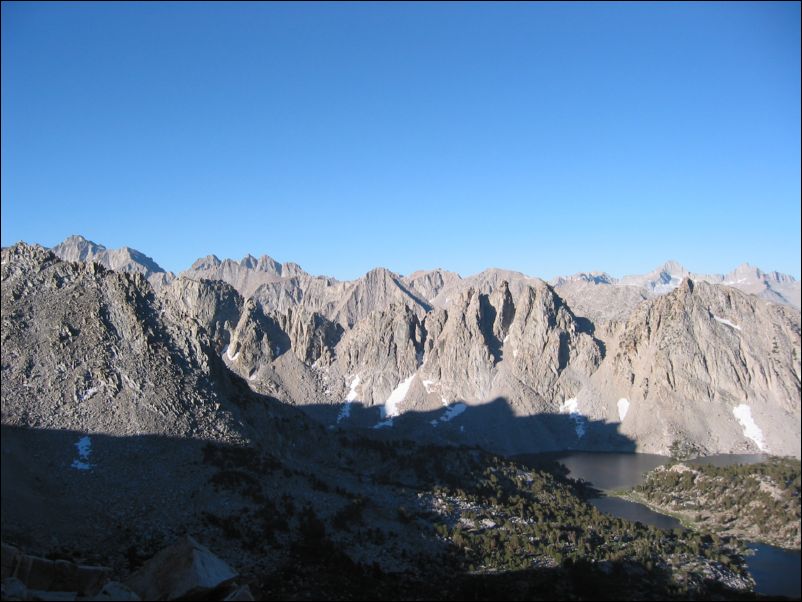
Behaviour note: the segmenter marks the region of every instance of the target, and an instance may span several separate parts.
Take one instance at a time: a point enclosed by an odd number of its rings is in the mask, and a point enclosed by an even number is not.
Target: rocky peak
[[[796,281],[792,276],[775,271],[769,272],[764,272],[758,268],[748,263],[743,263],[725,276],[724,275],[725,284],[742,285],[752,285],[759,283],[768,286],[775,284],[792,284]]]
[[[675,276],[683,275],[689,273],[682,264],[674,260],[669,260],[656,270],[657,271],[670,275]]]
[[[2,262],[3,270],[7,270],[15,273],[33,269],[39,267],[57,260],[57,258],[52,251],[36,244],[29,244],[22,242],[18,242],[11,246],[2,249]]]
[[[641,275],[634,275],[624,276],[619,282],[619,284],[631,286],[637,286],[645,288],[649,293],[656,294],[664,294],[669,292],[675,288],[685,276],[690,274],[682,265],[675,261],[670,260],[647,274]]]
[[[216,256],[212,254],[202,258],[197,259],[191,266],[189,270],[203,270],[216,268],[221,265],[221,260]]]
[[[407,288],[401,281],[399,276],[384,268],[375,268],[367,273],[361,278],[345,285],[345,289],[329,315],[330,319],[351,327],[375,310],[387,307],[394,303],[412,306],[421,316],[431,308],[426,301],[420,298]]]
[[[266,254],[257,259],[252,254],[248,254],[239,261],[228,259],[220,260],[214,256],[210,256],[197,260],[183,275],[196,279],[203,278],[213,280],[221,280],[230,284],[244,297],[252,297],[261,286],[279,284],[275,290],[280,294],[283,288],[299,288],[299,282],[286,282],[293,277],[310,277],[295,263],[282,264]],[[266,303],[267,306],[274,307],[273,303]],[[265,292],[271,292],[275,289],[269,288]]]
[[[51,249],[55,255],[65,261],[95,262],[115,271],[141,273],[150,281],[152,286],[157,287],[172,280],[173,276],[162,268],[151,258],[138,250],[127,247],[123,247],[116,249],[108,249],[104,246],[90,241],[79,235],[73,235]]]
[[[447,286],[452,286],[462,280],[459,274],[439,269],[424,271],[416,271],[402,278],[403,283],[411,290],[431,304],[437,295]]]
[[[259,270],[281,276],[283,276],[282,264],[267,255],[262,255],[254,267]]]
[[[604,272],[580,272],[569,276],[561,276],[554,278],[551,282],[552,286],[559,287],[574,283],[586,283],[595,285],[614,284],[618,280]]]
[[[292,262],[287,262],[281,265],[281,275],[285,278],[289,278],[301,276],[308,275],[301,267],[299,264]]]
[[[518,376],[547,399],[555,394],[554,386],[567,370],[573,378],[587,377],[597,368],[603,356],[602,350],[597,340],[580,326],[570,309],[548,284],[539,283],[527,288],[517,299],[515,317],[511,325],[505,350],[505,361],[509,360]]]
[[[240,267],[247,269],[255,269],[259,263],[255,257],[247,253],[239,263]]]
[[[106,251],[106,247],[89,240],[80,235],[71,235],[53,248],[53,252],[59,257],[67,261],[85,261],[92,258],[98,254]]]

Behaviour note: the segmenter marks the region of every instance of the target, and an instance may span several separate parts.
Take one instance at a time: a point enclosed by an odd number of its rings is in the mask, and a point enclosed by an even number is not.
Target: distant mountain
[[[616,284],[629,286],[638,286],[646,289],[649,293],[660,294],[669,292],[677,287],[684,278],[691,274],[682,265],[675,261],[669,261],[650,272],[643,275],[637,275],[625,276],[619,280]]]
[[[265,254],[258,259],[250,255],[246,255],[243,259],[238,262],[230,259],[221,260],[212,254],[194,262],[182,275],[198,279],[219,280],[227,282],[233,286],[243,295],[247,297],[251,296],[261,285],[283,279],[295,277],[306,277],[310,276],[297,264],[293,263],[282,264]]]
[[[428,308],[427,301],[398,275],[383,268],[376,268],[357,280],[341,282],[333,278],[311,276],[294,263],[281,264],[266,255],[257,260],[249,255],[239,262],[227,259],[222,261],[212,255],[198,260],[181,276],[196,279],[222,280],[232,285],[245,297],[253,297],[266,308],[283,312],[296,306],[317,313],[348,327],[352,326],[374,309],[385,307],[393,302],[408,302],[425,312]],[[432,277],[434,284],[422,277],[410,282],[433,291],[437,286],[437,276]]]
[[[617,279],[604,272],[582,272],[567,276],[561,276],[555,278],[549,283],[556,287],[567,285],[571,283],[607,284],[613,284],[617,283]]]
[[[93,261],[115,271],[142,273],[155,287],[168,283],[174,278],[174,274],[167,272],[152,259],[141,252],[129,247],[122,247],[118,249],[108,249],[102,245],[86,239],[78,234],[69,237],[59,244],[52,248],[53,253],[58,257],[66,261]]]
[[[776,272],[766,273],[745,263],[726,275],[692,273],[676,261],[669,261],[646,274],[624,276],[618,280],[604,273],[582,273],[553,279],[551,283],[560,294],[565,296],[580,313],[596,319],[623,318],[640,302],[649,297],[668,293],[677,288],[685,277],[698,282],[706,282],[730,286],[773,302],[792,306],[798,309],[802,306],[800,282],[788,275]],[[614,287],[630,289],[624,293]]]
[[[462,279],[459,274],[445,270],[439,269],[417,271],[401,278],[401,280],[405,286],[419,297],[430,301],[434,300],[443,289],[457,285]]]
[[[714,275],[707,277],[707,281],[737,288],[751,294],[759,296],[773,302],[791,305],[798,308],[802,305],[801,298],[802,293],[799,281],[788,275],[774,271],[767,273],[747,263],[743,263],[731,272],[723,276]]]
[[[294,262],[281,263],[266,255],[256,258],[249,254],[239,261],[209,255],[195,261],[182,275],[192,279],[220,280],[229,283],[244,297],[255,297],[267,307],[280,311],[298,305],[350,326],[373,310],[398,301],[408,301],[422,308],[445,307],[454,295],[471,287],[488,294],[504,280],[513,292],[540,280],[515,271],[492,268],[468,277],[440,269],[421,271],[402,276],[378,267],[355,281],[339,281],[335,278],[310,275]],[[790,275],[764,271],[745,262],[726,275],[692,273],[676,261],[669,261],[646,274],[616,278],[604,272],[583,272],[551,279],[550,284],[584,315],[597,319],[621,319],[643,299],[673,291],[684,278],[729,286],[776,303],[802,308],[802,285]],[[117,271],[141,272],[156,288],[168,283],[176,276],[166,271],[147,255],[129,247],[111,249],[75,234],[51,249],[56,255],[66,261],[94,261]],[[607,287],[632,287],[628,292],[615,291]]]

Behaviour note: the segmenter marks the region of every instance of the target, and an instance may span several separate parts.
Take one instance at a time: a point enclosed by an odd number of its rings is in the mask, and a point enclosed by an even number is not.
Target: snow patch
[[[768,449],[766,445],[764,436],[761,430],[752,418],[751,409],[747,404],[741,404],[733,408],[733,414],[743,428],[744,436],[752,440],[758,447],[762,451],[767,451]]]
[[[387,416],[392,417],[398,416],[400,412],[399,406],[404,400],[415,375],[413,374],[406,379],[398,384],[396,388],[392,392],[385,402],[384,406],[386,411]]]
[[[234,361],[237,359],[240,353],[238,350],[232,357],[229,347],[229,345],[226,345],[223,350],[223,353],[227,356],[229,360]]]
[[[580,440],[587,433],[587,418],[580,412],[577,398],[572,398],[565,401],[560,406],[558,411],[562,414],[569,414],[570,418],[574,421],[576,434]]]
[[[467,408],[466,403],[458,402],[451,406],[446,406],[446,409],[444,413],[440,418],[430,421],[430,422],[434,428],[440,423],[449,422],[464,412]]]
[[[91,453],[91,440],[89,436],[84,436],[75,443],[79,457],[72,461],[71,468],[78,470],[90,470],[95,466],[89,463],[89,456]]]
[[[653,290],[656,294],[665,294],[670,292],[676,289],[680,284],[683,278],[670,274],[670,278],[669,282],[656,284],[654,285]]]
[[[415,374],[412,374],[406,379],[398,384],[387,399],[384,404],[380,409],[381,417],[383,420],[372,427],[374,429],[379,429],[393,426],[393,418],[400,415],[400,404],[404,401]]]
[[[349,386],[349,392],[346,396],[344,404],[339,413],[337,419],[337,423],[350,417],[352,403],[356,400],[357,396],[356,390],[361,381],[361,377],[358,374],[353,377]]]
[[[620,422],[623,422],[628,412],[629,407],[631,403],[625,398],[620,398],[617,403],[618,411]]]
[[[735,324],[728,320],[715,315],[713,315],[713,318],[718,322],[726,325],[730,327],[739,331],[741,330],[741,327]]]
[[[385,408],[381,406],[380,411],[380,415],[383,420],[372,427],[373,429],[377,429],[388,428],[393,426],[393,417],[387,417]]]

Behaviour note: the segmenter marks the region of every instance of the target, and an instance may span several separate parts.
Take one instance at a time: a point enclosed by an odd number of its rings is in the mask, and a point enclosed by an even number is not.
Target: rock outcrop
[[[9,597],[17,597],[21,599],[33,599],[27,596],[29,591],[73,592],[73,600],[75,595],[93,596],[99,593],[110,578],[112,571],[110,567],[83,565],[65,560],[54,560],[24,553],[15,547],[2,542],[2,577],[5,587],[13,587],[13,591],[8,591]],[[6,581],[7,579],[16,580],[17,583]],[[40,599],[50,599],[48,596]]]
[[[237,573],[226,563],[189,535],[157,553],[140,568],[125,579],[125,583],[115,580],[113,570],[108,567],[84,565],[66,560],[53,560],[24,553],[14,546],[2,542],[2,600],[74,600],[97,601],[182,600],[254,600],[248,586],[236,584]]]
[[[159,289],[158,293],[164,304],[179,320],[188,319],[196,322],[206,331],[218,350],[229,344],[232,332],[239,321],[243,306],[243,299],[231,285],[221,281],[197,281],[183,277],[179,277],[166,286]]]
[[[2,251],[2,342],[3,346],[2,419],[6,425],[36,424],[40,428],[72,429],[86,433],[101,432],[220,437],[223,423],[235,424],[232,412],[209,412],[209,406],[221,398],[221,384],[212,377],[216,358],[207,330],[196,320],[183,320],[181,303],[175,312],[158,299],[140,272],[113,272],[94,262],[82,263],[63,262],[41,247],[18,244]]]
[[[238,575],[227,564],[188,535],[171,546],[160,551],[139,570],[127,579],[126,585],[144,600],[161,600],[196,599],[207,597],[209,593],[233,581]]]

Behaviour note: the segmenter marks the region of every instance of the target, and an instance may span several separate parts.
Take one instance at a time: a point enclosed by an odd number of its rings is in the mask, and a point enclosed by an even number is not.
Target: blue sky
[[[548,278],[582,270],[605,270],[615,275],[644,272],[672,257],[698,272],[727,272],[742,261],[800,276],[800,3],[574,4],[279,4],[101,3],[71,4],[2,2],[2,245],[24,240],[51,246],[75,232],[111,247],[128,245],[147,253],[168,269],[179,271],[204,254],[238,258],[248,253],[297,262],[310,271],[351,279],[380,264],[400,273],[437,266],[469,274],[494,265]]]

